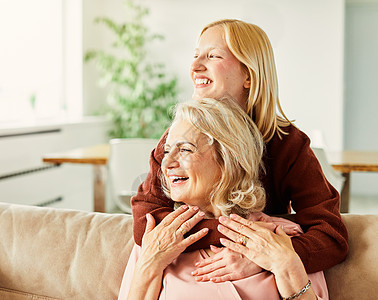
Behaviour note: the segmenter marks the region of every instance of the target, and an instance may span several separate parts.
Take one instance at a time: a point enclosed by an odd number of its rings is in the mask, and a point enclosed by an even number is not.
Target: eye
[[[164,152],[163,153],[165,157],[168,153],[169,155],[170,150],[168,149],[164,149]]]
[[[209,58],[220,58],[222,57],[216,54],[212,53],[210,55],[209,53]]]
[[[180,152],[185,154],[188,153],[192,153],[193,151],[193,150],[187,147],[181,147],[180,150]]]

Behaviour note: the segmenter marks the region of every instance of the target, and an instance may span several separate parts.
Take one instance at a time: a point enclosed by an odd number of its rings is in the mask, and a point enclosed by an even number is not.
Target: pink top
[[[205,299],[246,300],[280,300],[281,298],[278,292],[273,274],[267,271],[262,271],[255,275],[239,280],[221,283],[205,282],[196,282],[190,273],[196,269],[194,263],[205,259],[209,257],[208,253],[204,250],[198,250],[188,253],[183,253],[165,269],[163,277],[162,289],[158,300],[174,300],[178,299],[182,300]],[[124,275],[118,299],[121,300],[126,300],[129,291],[136,262],[138,259],[141,247],[135,245],[130,256]],[[313,289],[319,300],[329,300],[328,292],[323,272],[308,274]],[[270,217],[261,213],[253,213],[249,219],[256,220],[261,216],[264,216],[265,220],[276,225],[283,225],[285,229],[291,229],[296,228],[298,232],[302,233],[300,226],[292,222],[282,218]]]

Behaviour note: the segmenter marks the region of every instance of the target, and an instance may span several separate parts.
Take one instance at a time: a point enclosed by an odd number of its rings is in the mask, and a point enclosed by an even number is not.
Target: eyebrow
[[[207,47],[206,50],[210,51],[215,49],[218,50],[225,50],[223,48],[215,46],[210,46],[212,47]],[[199,48],[195,48],[194,51],[199,51],[200,49]]]
[[[188,144],[192,145],[196,150],[197,148],[198,147],[194,144],[188,141],[180,141],[182,142],[178,142],[174,145],[177,147],[178,147],[184,144]],[[166,147],[170,147],[172,146],[166,143],[165,146]]]

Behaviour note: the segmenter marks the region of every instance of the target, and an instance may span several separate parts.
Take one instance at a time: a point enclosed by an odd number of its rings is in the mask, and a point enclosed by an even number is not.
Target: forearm
[[[332,219],[329,217],[330,213],[328,213],[328,217],[325,216],[318,219],[316,217],[306,213],[298,213],[296,217],[296,222],[300,224],[303,228],[309,227],[307,231],[300,236],[292,238],[292,243],[295,250],[301,259],[306,269],[307,273],[313,273],[327,269],[339,263],[345,259],[348,251],[348,235],[344,224],[341,219],[337,218],[336,216]],[[319,224],[317,225],[309,224],[309,220],[314,220]]]
[[[128,295],[127,300],[155,300],[159,298],[159,296],[162,284],[163,271],[159,271],[152,267],[138,262],[136,266],[131,284],[130,290]]]
[[[281,143],[274,148],[276,152],[271,154],[280,158],[275,161],[274,167],[269,174],[278,174],[273,176],[274,183],[278,188],[276,190],[277,203],[283,203],[287,204],[291,201],[292,207],[296,213],[295,222],[301,226],[305,233],[299,237],[293,238],[292,242],[295,250],[300,257],[308,273],[312,273],[329,268],[339,263],[345,258],[348,251],[348,241],[346,228],[341,218],[339,209],[340,205],[340,197],[336,190],[329,184],[324,175],[321,167],[316,157],[310,147],[310,140],[302,134],[293,134],[290,147],[288,143]],[[281,173],[283,169],[285,172]]]
[[[299,293],[303,288],[307,286],[309,280],[304,267],[298,255],[292,255],[280,265],[279,269],[272,271],[274,273],[276,282],[277,288],[282,298],[284,299]],[[308,300],[312,300],[317,299],[317,297],[313,290],[311,286],[298,297],[298,299]]]

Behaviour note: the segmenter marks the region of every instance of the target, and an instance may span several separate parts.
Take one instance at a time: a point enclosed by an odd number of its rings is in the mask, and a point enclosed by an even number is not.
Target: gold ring
[[[177,230],[181,232],[180,233],[184,236],[187,232],[186,230],[181,227]]]
[[[240,235],[238,239],[238,243],[244,246],[246,246],[246,245],[248,241],[248,237],[244,235]]]

